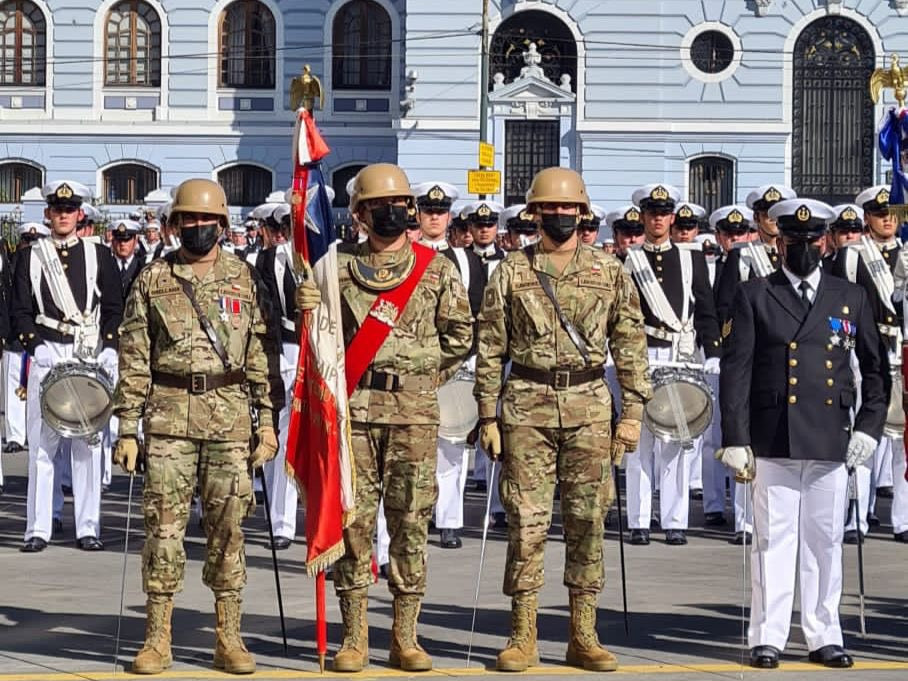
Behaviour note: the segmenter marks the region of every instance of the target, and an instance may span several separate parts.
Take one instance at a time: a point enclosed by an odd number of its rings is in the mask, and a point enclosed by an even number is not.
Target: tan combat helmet
[[[526,203],[528,207],[540,203],[565,203],[578,204],[582,206],[580,214],[590,213],[590,204],[584,181],[578,173],[571,169],[556,167],[551,167],[537,172],[526,195]]]
[[[183,182],[176,189],[170,213],[172,217],[181,212],[205,213],[219,216],[222,220],[225,228],[229,222],[229,214],[226,197],[223,189],[217,182],[206,179],[191,179]]]
[[[356,213],[360,203],[371,199],[402,196],[407,198],[408,205],[415,206],[415,198],[406,174],[401,168],[393,164],[385,163],[376,163],[363,168],[356,176],[351,196],[350,207],[351,213]]]

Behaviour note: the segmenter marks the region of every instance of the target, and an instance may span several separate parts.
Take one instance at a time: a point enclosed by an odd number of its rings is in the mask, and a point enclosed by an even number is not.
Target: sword
[[[497,463],[497,459],[492,459],[488,477],[488,486],[486,504],[483,527],[479,565],[473,608],[470,634],[466,662],[466,666],[469,667],[470,663],[478,604],[480,592],[482,571],[487,542],[494,477]]]
[[[121,628],[124,605],[128,553],[128,542],[130,529],[131,509],[135,473],[133,471],[130,476],[127,506],[124,545],[123,566],[121,578],[121,590],[116,633],[114,661],[114,674],[117,670],[117,665],[121,636]]]
[[[277,596],[282,635],[284,656],[288,656],[288,648],[281,586],[280,582],[276,550],[274,543],[274,536],[271,518],[270,517],[270,506],[266,478],[263,466],[259,470],[265,509],[266,524],[269,536]]]
[[[865,590],[864,571],[863,550],[862,546],[863,542],[860,526],[860,517],[857,472],[855,467],[848,471],[849,477],[849,518],[854,517],[857,534],[857,547],[858,567],[859,589],[859,617],[861,637],[865,638],[867,634],[866,628],[865,609]]]
[[[622,587],[623,613],[626,636],[629,637],[629,621],[626,582],[626,574],[624,544],[624,526],[621,513],[620,472],[617,465],[613,465],[613,471],[619,531],[619,545]]]

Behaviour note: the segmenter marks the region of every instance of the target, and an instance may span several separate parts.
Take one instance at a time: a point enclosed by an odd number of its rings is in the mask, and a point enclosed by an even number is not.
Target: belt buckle
[[[398,376],[395,374],[385,373],[385,380],[384,391],[391,392],[397,391],[399,386]]]
[[[190,377],[190,392],[193,394],[202,394],[207,392],[207,375],[203,373],[193,373]]]
[[[567,389],[570,385],[570,370],[554,370],[554,376],[553,387],[557,390]]]

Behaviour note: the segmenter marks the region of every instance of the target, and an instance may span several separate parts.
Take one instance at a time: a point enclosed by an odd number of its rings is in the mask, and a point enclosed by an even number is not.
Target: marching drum
[[[658,439],[665,442],[675,442],[688,445],[709,427],[713,416],[713,394],[701,371],[678,366],[664,367],[656,366],[652,372],[653,398],[645,405],[643,419],[645,424]]]
[[[53,367],[40,383],[40,405],[43,418],[46,424],[65,437],[90,437],[101,431],[108,423],[112,409],[114,383],[108,373],[98,365],[69,359]]]
[[[465,441],[478,422],[478,405],[472,391],[475,384],[475,374],[467,369],[461,368],[451,380],[441,386],[438,390],[438,399],[440,410],[440,423],[437,436],[453,442]]]

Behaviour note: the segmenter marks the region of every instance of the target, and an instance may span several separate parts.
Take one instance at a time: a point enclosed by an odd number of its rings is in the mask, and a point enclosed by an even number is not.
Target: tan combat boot
[[[358,672],[368,665],[369,654],[368,650],[367,599],[367,589],[360,589],[345,593],[339,597],[341,611],[343,623],[343,642],[341,647],[335,655],[332,666],[334,672]]]
[[[533,592],[517,594],[512,599],[511,622],[511,634],[505,649],[498,654],[496,665],[497,671],[514,672],[524,672],[528,667],[540,664],[537,643],[537,594]]]
[[[171,621],[173,605],[172,594],[148,593],[146,608],[146,626],[145,641],[143,646],[136,656],[132,665],[132,673],[139,674],[159,674],[172,665],[171,638]]]
[[[240,634],[240,625],[241,613],[240,608],[241,600],[237,592],[221,592],[216,594],[216,612],[217,616],[216,633],[216,645],[214,655],[214,668],[223,670],[228,673],[239,674],[253,673],[255,669],[255,660],[245,647]]]
[[[390,666],[406,671],[427,671],[432,669],[432,659],[417,642],[416,631],[416,623],[420,607],[420,598],[416,596],[395,596],[393,603],[394,614],[389,659]]]
[[[566,658],[567,664],[591,671],[615,671],[618,667],[618,662],[615,656],[599,644],[596,629],[597,596],[592,594],[571,592],[570,597],[570,640],[568,646]]]

